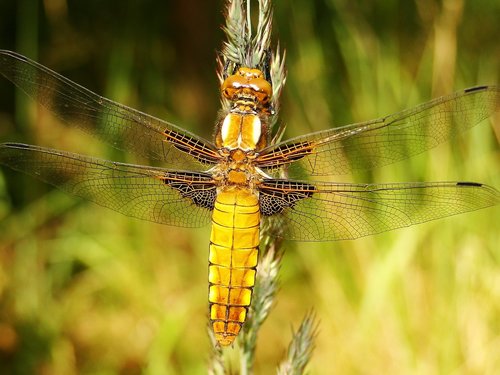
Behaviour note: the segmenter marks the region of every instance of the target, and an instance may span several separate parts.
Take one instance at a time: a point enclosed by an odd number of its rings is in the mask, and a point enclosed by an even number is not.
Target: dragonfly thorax
[[[221,87],[221,91],[224,98],[230,101],[230,107],[228,112],[218,126],[216,137],[216,145],[220,148],[224,148],[228,150],[240,149],[244,151],[253,151],[262,149],[266,146],[267,124],[266,126],[267,117],[271,111],[270,100],[272,93],[272,88],[270,83],[265,78],[261,70],[242,67],[235,73],[226,78]]]
[[[254,151],[257,147],[262,148],[260,143],[263,131],[262,126],[262,122],[257,115],[249,114],[239,114],[230,112],[225,116],[219,129],[217,140],[218,146],[230,150],[240,149],[244,151]]]
[[[229,150],[226,148],[220,150],[221,155],[223,158],[219,164],[212,170],[212,176],[214,180],[218,181],[218,185],[226,187],[231,186],[244,186],[252,188],[261,181],[261,177],[254,164],[257,154],[253,151],[244,151],[238,148],[233,150]]]

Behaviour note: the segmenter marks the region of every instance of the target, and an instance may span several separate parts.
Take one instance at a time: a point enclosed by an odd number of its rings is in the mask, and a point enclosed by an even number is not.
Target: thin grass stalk
[[[303,374],[307,365],[311,358],[314,347],[314,341],[318,327],[316,318],[313,312],[309,312],[304,318],[296,333],[294,333],[293,337],[288,349],[286,358],[280,364],[277,371],[277,375],[298,375]]]
[[[257,273],[257,280],[254,292],[253,302],[249,310],[248,319],[238,340],[240,348],[240,366],[241,374],[251,374],[255,360],[255,355],[258,332],[272,309],[279,285],[279,270],[283,253],[282,238],[276,234],[281,229],[272,222],[268,222],[263,228],[261,236],[261,257]]]

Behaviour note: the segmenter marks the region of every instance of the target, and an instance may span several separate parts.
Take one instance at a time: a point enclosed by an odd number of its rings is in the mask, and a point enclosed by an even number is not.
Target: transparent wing
[[[267,180],[260,186],[260,201],[263,214],[280,221],[284,229],[283,237],[287,239],[307,241],[321,241],[353,239],[445,217],[500,204],[500,192],[492,187],[478,183],[462,182],[410,183],[382,184],[356,184],[312,183],[284,180]]]
[[[164,161],[172,168],[192,169],[200,166],[200,162],[205,163],[215,163],[218,154],[211,143],[174,125],[100,96],[51,70],[15,52],[0,50],[0,74],[12,82],[21,89],[29,96],[43,105],[64,121],[96,136],[116,148],[137,153],[150,159]]]
[[[289,176],[300,176],[306,173],[312,175],[341,175],[357,169],[368,169],[389,164],[423,152],[471,128],[500,109],[500,88],[493,86],[482,86],[467,89],[448,96],[442,97],[408,110],[374,120],[310,134],[291,139],[270,147],[263,151],[256,161],[261,168],[270,168],[289,164]]]
[[[210,223],[210,214],[216,192],[210,176],[202,173],[170,171],[165,169],[113,162],[61,151],[29,145],[11,143],[0,145],[0,163],[14,169],[35,177],[75,195],[130,216],[163,224],[188,227],[198,227]]]

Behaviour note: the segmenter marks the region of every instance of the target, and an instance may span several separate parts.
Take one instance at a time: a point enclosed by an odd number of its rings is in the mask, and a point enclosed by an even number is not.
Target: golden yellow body
[[[233,186],[219,193],[216,200],[212,220],[212,228],[209,251],[209,295],[210,317],[216,339],[222,345],[230,345],[238,334],[245,320],[251,300],[253,287],[255,283],[256,269],[258,258],[260,216],[258,197],[249,188]]]
[[[267,145],[265,115],[269,110],[268,102],[271,94],[271,86],[263,77],[261,70],[242,67],[235,74],[228,77],[224,82],[221,89],[223,96],[232,103],[229,111],[220,123],[216,135],[216,144],[220,151],[224,161],[214,170],[213,175],[220,183],[214,205],[209,253],[209,299],[210,319],[217,342],[224,346],[230,345],[238,335],[247,316],[255,283],[260,231],[260,221],[261,217],[258,194],[255,187],[259,184],[259,178],[253,165],[256,152]]]

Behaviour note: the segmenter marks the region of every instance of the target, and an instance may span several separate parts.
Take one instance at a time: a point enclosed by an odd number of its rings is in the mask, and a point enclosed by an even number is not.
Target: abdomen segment
[[[215,204],[212,220],[212,228],[209,252],[209,299],[210,319],[217,341],[224,346],[230,345],[238,334],[246,318],[252,295],[255,279],[258,256],[260,216],[258,197],[248,189],[239,187],[230,187],[218,193]]]

